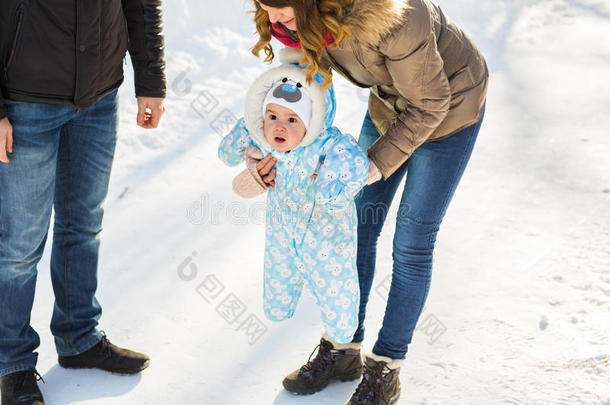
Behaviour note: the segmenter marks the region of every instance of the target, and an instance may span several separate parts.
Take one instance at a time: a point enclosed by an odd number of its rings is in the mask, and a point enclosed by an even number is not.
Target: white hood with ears
[[[271,88],[277,83],[281,81],[285,78],[301,84],[311,98],[312,104],[311,120],[306,135],[298,146],[306,146],[315,141],[315,140],[325,128],[326,124],[327,109],[325,97],[325,91],[317,80],[312,80],[311,84],[307,83],[305,71],[297,65],[289,64],[273,68],[265,72],[263,75],[256,79],[248,91],[245,103],[245,125],[249,132],[252,139],[259,145],[269,149],[273,149],[264,137],[262,108],[266,96]]]

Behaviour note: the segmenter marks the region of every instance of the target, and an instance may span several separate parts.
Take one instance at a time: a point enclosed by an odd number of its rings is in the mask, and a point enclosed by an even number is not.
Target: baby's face
[[[304,137],[306,133],[306,129],[304,124],[297,114],[290,109],[273,103],[269,103],[266,108],[264,120],[264,133],[266,141],[275,149],[284,152],[289,151],[297,147]]]

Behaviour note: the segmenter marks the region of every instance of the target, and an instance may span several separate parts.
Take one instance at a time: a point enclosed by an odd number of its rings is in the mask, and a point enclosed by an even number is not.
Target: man
[[[44,404],[38,388],[36,366],[39,337],[30,325],[38,262],[43,252],[53,207],[55,211],[51,260],[51,275],[55,296],[55,302],[51,325],[61,366],[69,368],[96,368],[123,374],[136,374],[148,366],[148,356],[113,346],[96,327],[102,311],[96,299],[98,254],[104,201],[107,191],[116,140],[117,120],[117,90],[123,79],[123,59],[128,48],[133,63],[138,110],[137,124],[144,128],[156,128],[164,111],[165,84],[162,27],[161,0],[48,0],[44,1],[2,0],[0,4],[0,224],[0,380],[3,405]]]

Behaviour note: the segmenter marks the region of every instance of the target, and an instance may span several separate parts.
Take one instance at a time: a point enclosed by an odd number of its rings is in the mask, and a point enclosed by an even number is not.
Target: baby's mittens
[[[382,175],[380,171],[373,161],[369,159],[369,171],[367,181],[367,183],[365,184],[369,185],[381,179]]]
[[[235,177],[232,183],[233,189],[235,193],[244,198],[252,198],[264,193],[268,187],[261,178],[256,168],[257,163],[263,158],[263,153],[256,147],[250,144],[246,149],[246,163],[247,169],[243,171]]]

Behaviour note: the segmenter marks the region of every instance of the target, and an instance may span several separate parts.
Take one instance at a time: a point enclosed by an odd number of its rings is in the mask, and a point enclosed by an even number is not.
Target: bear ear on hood
[[[302,49],[287,47],[279,49],[279,59],[282,64],[290,64],[298,66],[300,69],[304,69],[309,64],[303,63],[304,59],[304,54]],[[329,88],[324,91],[325,96],[326,110],[324,127],[331,127],[336,113],[336,101],[333,83]],[[319,72],[315,74],[314,79],[318,84],[323,85],[327,79]]]
[[[304,59],[304,55],[301,49],[286,47],[279,50],[279,59],[280,63],[285,64],[294,64],[301,65],[302,60]]]
[[[297,65],[300,69],[304,69],[309,65],[305,59],[302,49],[291,48],[289,47],[284,47],[279,50],[279,56],[278,58],[281,64],[286,65]],[[325,84],[326,79],[321,73],[317,72],[314,76],[314,80],[319,84]]]

